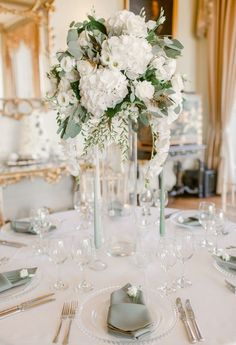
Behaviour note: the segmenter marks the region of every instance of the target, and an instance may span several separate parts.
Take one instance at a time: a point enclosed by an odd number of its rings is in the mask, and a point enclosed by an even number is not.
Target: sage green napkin
[[[150,315],[148,310],[144,302],[143,293],[140,289],[138,292],[137,297],[130,297],[127,293],[129,287],[131,287],[131,284],[127,284],[122,288],[113,292],[111,295],[110,305],[108,313],[107,324],[108,328],[108,332],[112,334],[117,336],[121,336],[138,340],[145,336],[151,332],[153,327],[153,322]]]
[[[214,258],[221,267],[228,270],[232,270],[236,271],[236,256],[230,255],[232,256],[230,256],[228,261],[224,260],[222,256],[213,255]]]
[[[178,223],[185,225],[194,226],[200,226],[199,220],[198,217],[192,216],[187,217],[179,216],[178,219]]]
[[[11,222],[11,227],[13,231],[20,233],[24,233],[28,234],[37,235],[37,233],[34,228],[30,221],[27,221],[15,220]],[[56,229],[56,226],[51,224],[48,230],[49,231]]]
[[[31,281],[31,280],[35,275],[37,270],[37,266],[33,268],[23,268],[16,270],[0,273],[0,293],[18,286],[24,285]],[[28,273],[27,277],[26,275],[26,270]]]

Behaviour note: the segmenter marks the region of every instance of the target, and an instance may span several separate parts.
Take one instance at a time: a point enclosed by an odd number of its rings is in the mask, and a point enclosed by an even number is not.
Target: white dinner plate
[[[146,337],[141,340],[134,340],[125,338],[117,337],[108,333],[107,328],[107,318],[110,301],[110,296],[112,292],[122,287],[119,286],[114,286],[102,289],[92,294],[83,302],[75,319],[77,324],[84,333],[98,342],[103,342],[107,344],[121,345],[134,344],[146,345],[149,344],[156,344],[158,340],[168,334],[175,326],[177,318],[176,306],[166,297],[161,297],[158,291],[150,289],[146,291],[144,289],[144,294],[147,306],[151,315],[154,324],[153,331]]]
[[[181,211],[173,213],[170,218],[171,222],[177,226],[180,227],[191,229],[201,230],[202,228],[199,222],[197,221],[192,221],[190,224],[184,222],[191,217],[198,218],[199,212],[198,210],[186,210],[182,211]]]

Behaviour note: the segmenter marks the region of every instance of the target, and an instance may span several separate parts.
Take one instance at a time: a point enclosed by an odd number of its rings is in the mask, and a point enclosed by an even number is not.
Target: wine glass
[[[181,277],[177,280],[177,286],[180,288],[185,288],[192,285],[191,281],[186,278],[185,275],[185,262],[191,259],[194,253],[194,249],[195,247],[194,243],[194,239],[192,235],[188,233],[182,235],[178,235],[176,239],[176,250],[177,258],[181,261],[182,265],[182,273]]]
[[[150,222],[147,217],[149,215],[151,215],[150,208],[152,206],[153,202],[153,194],[150,188],[145,188],[145,190],[139,194],[139,203],[142,209],[142,215],[141,226],[147,226],[151,223]]]
[[[153,190],[153,206],[157,208],[157,214],[158,212],[157,221],[156,219],[155,224],[159,224],[160,214],[160,192],[159,188],[158,190],[154,189],[156,190]],[[168,204],[168,192],[166,189],[164,192],[164,202],[166,208]]]
[[[51,224],[49,218],[49,210],[45,207],[40,207],[42,208],[35,209],[31,209],[30,214],[30,221],[31,225],[36,233],[37,234],[39,235],[39,239],[37,244],[35,248],[37,254],[44,254],[45,252],[44,239],[45,234],[48,230]]]
[[[210,244],[207,239],[208,232],[211,230],[214,225],[215,221],[215,204],[211,202],[200,202],[199,207],[199,222],[202,226],[205,231],[205,237],[201,244],[201,247],[205,247],[209,248],[210,246]]]
[[[76,291],[88,292],[92,290],[93,288],[93,284],[87,280],[86,275],[86,269],[92,258],[93,251],[92,246],[92,240],[89,236],[89,238],[75,239],[74,240],[72,244],[72,257],[75,263],[79,266],[81,273],[81,282],[75,287]]]
[[[167,276],[166,282],[165,282],[164,286],[163,286],[159,288],[165,295],[167,295],[176,291],[176,290],[173,284],[170,280],[170,271],[175,265],[177,261],[176,250],[175,240],[173,238],[165,237],[160,240],[159,247],[157,255],[160,261],[161,268],[163,269]]]
[[[215,226],[213,227],[212,228],[213,235],[215,236],[215,245],[213,249],[213,253],[217,255],[218,255],[220,251],[218,247],[218,240],[219,236],[223,234],[224,233],[225,223],[225,218],[224,211],[221,209],[216,209],[215,212]]]
[[[68,255],[65,243],[62,239],[53,239],[49,241],[48,252],[49,257],[52,262],[54,262],[57,268],[57,279],[55,283],[53,284],[53,288],[56,290],[64,290],[68,288],[68,286],[62,279],[60,275],[60,265],[61,265],[67,260],[68,256]]]
[[[85,197],[85,194],[80,191],[82,190],[78,190],[74,192],[74,209],[79,213],[80,219],[80,223],[76,228],[77,230],[81,230],[88,229],[88,228],[92,223],[92,209],[90,205],[87,201]]]

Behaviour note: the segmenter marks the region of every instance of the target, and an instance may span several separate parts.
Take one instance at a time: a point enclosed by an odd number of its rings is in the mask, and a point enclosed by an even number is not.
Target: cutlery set
[[[54,296],[54,293],[49,293],[44,295],[43,295],[30,300],[28,300],[22,303],[6,309],[1,311],[0,312],[0,319],[8,316],[13,315],[17,313],[22,312],[27,310],[50,302],[55,301],[55,300],[56,299],[51,297]]]
[[[8,246],[18,248],[26,247],[27,245],[23,243],[19,242],[10,241],[4,240],[0,240],[0,245]]]
[[[63,305],[60,317],[60,320],[54,337],[52,342],[57,344],[62,327],[62,324],[68,319],[69,321],[67,325],[67,327],[65,331],[62,343],[62,345],[66,345],[69,343],[69,339],[71,327],[73,321],[76,315],[76,313],[78,305],[78,301],[74,301],[70,302],[65,302]]]
[[[197,322],[195,316],[194,312],[188,298],[185,303],[186,313],[185,311],[180,298],[176,298],[176,305],[179,313],[179,317],[182,322],[183,322],[185,329],[187,333],[188,339],[190,343],[195,343],[198,341],[202,342],[204,339],[201,333]]]

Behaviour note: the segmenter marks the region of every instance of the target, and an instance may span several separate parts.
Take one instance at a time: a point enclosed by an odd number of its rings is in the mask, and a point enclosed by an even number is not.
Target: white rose
[[[74,63],[74,59],[73,59],[69,56],[65,56],[67,57],[63,57],[60,63],[61,68],[66,72],[71,72],[73,68]]]
[[[176,70],[176,60],[174,59],[168,58],[170,59],[167,59],[163,67],[164,67],[165,70],[168,77],[167,79],[170,79],[172,77]]]
[[[79,73],[81,76],[89,74],[95,71],[97,69],[89,62],[84,60],[81,60],[77,61],[77,69]]]
[[[126,27],[124,31],[124,33],[132,36],[144,38],[147,37],[147,27],[144,18],[137,15],[132,15],[127,18]]]
[[[171,81],[173,89],[177,92],[179,92],[183,90],[184,89],[184,85],[182,76],[180,74],[176,74],[172,77]]]
[[[60,92],[57,97],[58,104],[62,107],[67,107],[69,104],[70,103],[70,99],[69,95],[65,92]]]
[[[140,100],[144,100],[143,101],[152,99],[154,94],[155,89],[151,82],[145,81],[139,81],[135,87],[135,94]]]
[[[150,20],[146,23],[146,25],[149,30],[153,30],[154,29],[156,25],[156,21]]]
[[[159,69],[162,68],[165,62],[165,57],[160,55],[161,56],[158,56],[152,61],[151,66],[155,68],[155,69]]]
[[[82,31],[79,36],[78,41],[78,42],[81,47],[85,47],[89,45],[89,41],[86,31]]]
[[[61,79],[59,85],[59,89],[61,92],[65,92],[69,90],[70,88],[70,84],[69,80],[64,77],[62,78]]]
[[[77,100],[76,96],[73,90],[69,90],[67,94],[68,94],[69,98],[69,102],[73,104],[74,104],[78,101]]]

